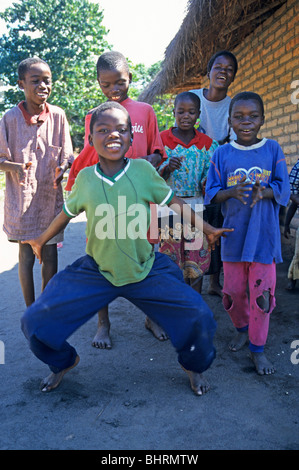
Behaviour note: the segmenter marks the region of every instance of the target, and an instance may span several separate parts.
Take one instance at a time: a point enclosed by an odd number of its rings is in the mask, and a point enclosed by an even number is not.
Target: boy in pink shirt
[[[61,210],[63,205],[63,194],[60,182],[64,173],[69,167],[74,159],[69,127],[64,111],[60,108],[47,103],[52,87],[52,80],[51,71],[47,63],[35,57],[23,60],[18,67],[18,85],[24,92],[25,100],[6,112],[0,122],[0,170],[6,172],[6,184],[4,208],[4,224],[3,229],[10,241],[19,242],[19,262],[18,269],[20,282],[26,306],[31,305],[35,299],[33,269],[35,257],[31,248],[27,245],[22,245],[20,241],[33,237],[39,236],[52,221]],[[57,243],[63,241],[63,233],[59,233],[54,239],[50,240],[44,248],[44,258],[42,266],[42,290],[48,282],[57,271]]]
[[[128,97],[128,92],[132,77],[128,64],[125,58],[121,53],[114,51],[109,51],[100,56],[97,63],[97,77],[101,90],[109,101],[114,101],[120,103],[129,113],[132,124],[133,138],[132,143],[126,155],[127,158],[143,158],[147,160],[155,167],[159,165],[163,159],[167,157],[159,132],[156,115],[152,107],[146,103],[135,101]],[[84,148],[74,162],[71,169],[65,190],[70,191],[80,170],[86,167],[94,165],[98,163],[98,156],[93,147],[89,144],[88,137],[90,133],[90,121],[93,109],[86,115],[85,122],[85,135]],[[111,349],[110,329],[110,325],[107,306],[99,312],[98,329],[92,343],[94,347]],[[168,338],[163,329],[146,317],[146,326],[158,339],[163,340]],[[156,216],[153,210],[156,206],[152,205],[152,214],[153,222],[157,224]],[[148,240],[153,243],[158,242],[158,240]]]

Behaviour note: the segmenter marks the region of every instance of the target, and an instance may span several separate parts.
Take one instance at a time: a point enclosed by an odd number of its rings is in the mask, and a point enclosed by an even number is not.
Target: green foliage
[[[156,114],[159,128],[160,131],[167,129],[174,125],[175,120],[173,115],[174,103],[174,97],[171,95],[164,95],[161,97],[157,98],[153,105],[154,110]]]
[[[152,81],[155,76],[159,71],[161,67],[161,61],[154,64],[148,68],[143,64],[134,65],[128,60],[133,77],[129,92],[129,96],[133,99],[137,99],[142,90]],[[160,131],[167,129],[174,124],[173,112],[174,98],[170,95],[164,95],[158,98],[157,98],[153,106],[157,117],[158,125]]]
[[[8,34],[0,37],[0,79],[4,85],[10,86],[5,92],[0,104],[0,113],[16,104],[25,97],[17,86],[17,67],[20,61],[31,56],[38,56],[47,62],[51,68],[54,84],[50,103],[58,105],[65,110],[70,124],[74,148],[82,148],[84,132],[84,117],[88,110],[101,102],[105,100],[99,89],[96,80],[96,61],[99,55],[111,47],[103,37],[108,33],[102,24],[103,14],[96,3],[90,3],[86,0],[25,0],[4,11],[0,16],[7,22]]]
[[[22,60],[28,57],[37,56],[46,61],[51,68],[53,79],[53,88],[49,102],[59,106],[65,110],[69,123],[74,149],[79,152],[83,147],[84,139],[84,126],[85,116],[88,111],[106,100],[97,82],[96,71],[96,62],[99,56],[105,51],[112,48],[105,39],[107,31],[103,25],[103,13],[96,3],[91,3],[87,0],[25,0],[5,10],[0,16],[6,21],[8,33],[0,37],[0,83],[5,84],[5,91],[1,93],[0,108],[0,116],[6,110],[15,105],[24,98],[24,93],[17,88],[17,67]],[[146,87],[160,69],[161,63],[157,62],[148,68],[143,64],[134,65],[128,60],[133,79],[129,91],[129,96],[133,99],[137,99],[142,90]],[[153,106],[157,115],[159,129],[163,130],[171,126],[173,122],[173,101],[170,95],[159,98]]]

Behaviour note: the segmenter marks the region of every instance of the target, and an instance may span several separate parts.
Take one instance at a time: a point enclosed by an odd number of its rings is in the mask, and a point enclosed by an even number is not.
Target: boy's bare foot
[[[239,350],[245,345],[247,341],[248,335],[247,331],[245,332],[237,332],[235,336],[232,339],[229,344],[229,349],[234,352],[238,351]]]
[[[167,340],[168,338],[168,336],[166,332],[157,324],[151,320],[150,321],[149,317],[146,317],[145,323],[145,327],[150,331],[152,332],[152,333],[158,340],[163,341]]]
[[[64,375],[70,370],[75,367],[76,367],[80,360],[80,358],[77,354],[74,364],[68,368],[63,370],[58,373],[51,373],[47,378],[43,379],[40,385],[40,390],[43,392],[49,392],[53,390],[58,387],[62,380]]]
[[[259,375],[269,375],[275,373],[275,369],[273,365],[266,357],[263,352],[251,352],[251,358],[255,366],[256,370]]]
[[[190,381],[191,388],[196,395],[200,396],[206,393],[210,390],[210,385],[207,381],[203,376],[202,374],[193,372],[186,369],[182,367],[189,377]]]
[[[95,336],[92,342],[92,346],[96,348],[103,349],[111,349],[112,345],[110,335],[110,322],[105,322],[99,321],[98,324],[98,328]]]

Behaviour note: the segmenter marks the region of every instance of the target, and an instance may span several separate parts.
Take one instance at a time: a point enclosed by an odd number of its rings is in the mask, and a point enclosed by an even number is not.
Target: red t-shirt
[[[128,112],[131,118],[133,135],[133,142],[126,155],[129,158],[138,158],[153,154],[155,151],[159,151],[163,158],[167,158],[158,128],[157,119],[154,110],[149,104],[132,100],[129,98],[120,103]],[[97,163],[99,159],[94,147],[90,146],[88,139],[91,116],[93,109],[85,116],[85,134],[84,147],[72,165],[65,190],[70,191],[80,170],[88,166],[91,166]]]

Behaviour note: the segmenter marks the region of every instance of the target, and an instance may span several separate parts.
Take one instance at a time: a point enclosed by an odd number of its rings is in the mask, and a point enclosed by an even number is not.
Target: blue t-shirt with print
[[[250,208],[252,197],[250,190],[247,205],[232,197],[222,204],[222,211],[224,218],[224,227],[234,228],[234,232],[228,233],[226,238],[222,238],[221,243],[222,260],[229,262],[257,262],[267,264],[282,262],[280,229],[279,224],[279,207],[287,205],[290,197],[290,189],[288,173],[284,155],[280,146],[275,140],[263,139],[258,143],[248,147],[239,145],[235,142],[229,143],[217,148],[212,158],[207,180],[206,189],[205,203],[209,204],[219,190],[224,190],[239,183],[245,174],[248,184],[254,184],[258,178],[262,186],[273,188],[274,199],[263,199]]]

